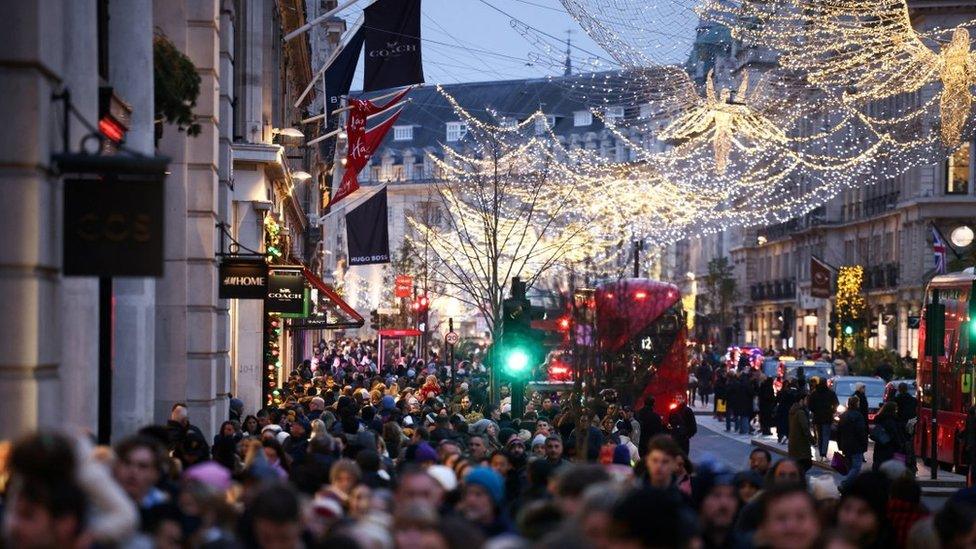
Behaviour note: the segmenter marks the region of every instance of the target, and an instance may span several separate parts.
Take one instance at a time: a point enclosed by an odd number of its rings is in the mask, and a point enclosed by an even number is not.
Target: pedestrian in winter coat
[[[858,396],[850,396],[847,402],[847,410],[840,416],[837,429],[837,440],[838,448],[848,461],[849,471],[842,481],[841,488],[845,488],[859,474],[864,462],[864,456],[868,449],[868,431],[864,420],[859,410]]]
[[[869,418],[869,411],[868,400],[866,394],[866,388],[864,383],[857,382],[854,387],[854,396],[858,396],[860,402],[859,409],[867,425]]]
[[[679,396],[678,406],[669,414],[667,428],[672,437],[678,444],[687,456],[690,452],[690,440],[697,432],[697,423],[694,413]]]
[[[788,385],[781,390],[777,396],[775,416],[775,421],[777,432],[778,442],[782,444],[788,438],[790,418],[790,411],[799,397],[794,381],[790,381]]]
[[[896,453],[904,453],[905,438],[897,422],[897,405],[893,401],[884,404],[875,418],[875,423],[871,431],[870,437],[874,442],[873,465],[872,470],[877,471],[884,462],[894,458]]]
[[[776,396],[774,386],[774,379],[766,376],[760,384],[758,393],[759,407],[759,418],[761,430],[763,435],[772,435],[771,430],[773,426],[776,406]]]
[[[826,386],[826,380],[820,380],[809,397],[809,408],[810,408],[819,457],[823,459],[827,457],[831,428],[838,403],[838,399],[835,392]]]
[[[812,467],[811,446],[815,443],[811,434],[807,398],[803,397],[792,406],[789,413],[789,430],[788,455],[798,463],[805,474]]]
[[[662,417],[654,411],[655,400],[651,396],[645,400],[645,404],[636,414],[636,418],[640,426],[640,436],[638,444],[639,452],[642,457],[646,454],[648,445],[651,439],[655,436],[665,431]]]

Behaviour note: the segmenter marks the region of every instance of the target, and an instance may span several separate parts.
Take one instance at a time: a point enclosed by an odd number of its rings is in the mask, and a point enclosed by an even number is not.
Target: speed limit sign
[[[445,339],[446,343],[451,345],[455,345],[459,342],[460,338],[459,333],[451,331],[445,335]]]

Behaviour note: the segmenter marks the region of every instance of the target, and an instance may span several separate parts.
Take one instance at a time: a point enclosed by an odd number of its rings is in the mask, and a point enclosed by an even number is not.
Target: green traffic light
[[[512,374],[522,373],[528,367],[530,359],[528,354],[524,349],[516,348],[509,351],[506,357],[505,365],[507,370]]]
[[[844,333],[849,336],[853,334],[854,333],[854,329],[852,325],[846,325],[844,328]]]

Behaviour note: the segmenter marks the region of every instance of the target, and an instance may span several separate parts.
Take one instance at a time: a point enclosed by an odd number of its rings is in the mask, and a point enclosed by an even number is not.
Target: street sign
[[[412,296],[413,282],[412,276],[408,275],[396,275],[395,280],[394,296],[397,298],[408,298]]]
[[[445,334],[445,342],[450,345],[456,345],[460,341],[460,337],[458,333],[452,331]]]

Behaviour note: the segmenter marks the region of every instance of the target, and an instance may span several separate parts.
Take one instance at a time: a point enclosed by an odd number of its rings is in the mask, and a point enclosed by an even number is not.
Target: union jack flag
[[[931,230],[933,235],[933,244],[934,266],[936,274],[942,274],[946,273],[947,265],[947,247],[938,230],[933,226]]]

